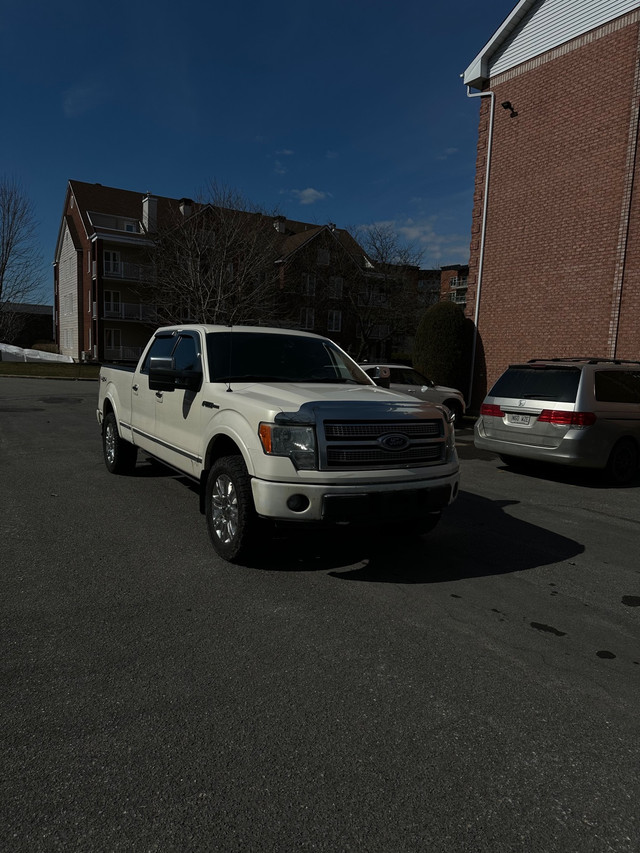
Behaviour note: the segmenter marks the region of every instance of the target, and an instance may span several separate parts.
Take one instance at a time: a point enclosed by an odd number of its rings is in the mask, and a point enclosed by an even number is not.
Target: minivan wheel
[[[610,485],[617,486],[621,486],[630,482],[637,472],[639,459],[637,445],[630,439],[620,439],[613,448],[610,454],[605,471],[605,478]]]

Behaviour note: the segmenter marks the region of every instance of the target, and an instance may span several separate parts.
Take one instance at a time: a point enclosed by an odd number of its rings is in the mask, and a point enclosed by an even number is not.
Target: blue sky
[[[102,4],[59,4],[38,0],[0,0],[0,74],[3,108],[0,142],[0,173],[19,180],[34,203],[39,226],[44,282],[39,301],[52,303],[52,264],[67,182],[73,179],[173,197],[196,196],[211,179],[240,191],[253,202],[292,218],[319,224],[331,221],[342,227],[388,222],[423,249],[423,267],[467,262],[477,139],[478,99],[468,99],[460,75],[516,4],[516,0],[430,2],[426,0],[299,0],[290,4],[251,0],[115,1]]]

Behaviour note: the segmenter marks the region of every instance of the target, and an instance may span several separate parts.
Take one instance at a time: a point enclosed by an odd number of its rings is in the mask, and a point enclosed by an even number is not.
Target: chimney
[[[157,231],[157,198],[148,193],[142,200],[142,221],[144,229],[147,233]]]
[[[191,216],[193,209],[193,201],[188,198],[182,198],[179,202],[179,208],[182,215],[185,219]]]
[[[279,215],[274,218],[274,226],[275,230],[279,233],[285,233],[285,228],[286,216]]]

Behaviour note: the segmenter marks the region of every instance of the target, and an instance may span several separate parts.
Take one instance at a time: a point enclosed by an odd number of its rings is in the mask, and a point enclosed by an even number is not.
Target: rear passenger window
[[[603,402],[631,403],[640,404],[640,371],[597,371],[595,375],[595,395],[597,400]]]
[[[510,368],[498,379],[490,392],[490,396],[498,397],[547,400],[558,402],[575,402],[580,378],[580,370],[573,368],[566,369],[556,368],[531,368],[522,366]]]

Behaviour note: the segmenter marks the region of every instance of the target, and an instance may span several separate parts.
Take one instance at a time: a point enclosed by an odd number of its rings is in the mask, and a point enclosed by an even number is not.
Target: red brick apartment
[[[463,74],[469,95],[480,100],[480,118],[466,313],[477,322],[478,344],[475,361],[474,406],[509,363],[534,357],[586,356],[640,360],[640,214],[638,140],[640,96],[640,0],[521,0]]]
[[[174,199],[71,180],[67,189],[54,262],[55,325],[56,341],[61,353],[83,361],[136,361],[158,321],[147,285],[152,275],[150,260],[155,237],[164,224],[187,220],[203,207],[188,199]],[[332,224],[314,225],[277,216],[268,218],[273,242],[273,262],[277,268],[283,303],[287,305],[288,325],[328,335],[355,355],[370,358],[387,357],[394,343],[385,300],[389,287],[398,286],[406,296],[407,311],[416,324],[420,311],[437,299],[440,271],[375,265],[349,233]]]

